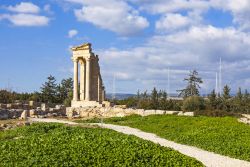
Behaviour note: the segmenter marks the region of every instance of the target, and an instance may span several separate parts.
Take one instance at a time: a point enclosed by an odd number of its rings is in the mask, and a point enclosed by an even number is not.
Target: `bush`
[[[191,96],[187,98],[183,101],[183,105],[182,107],[183,111],[196,111],[203,110],[205,107],[205,102],[203,98],[198,96]]]
[[[198,116],[202,116],[217,117],[223,117],[228,116],[237,117],[241,117],[241,114],[236,112],[228,112],[221,110],[206,110],[202,111],[195,111],[195,115]]]

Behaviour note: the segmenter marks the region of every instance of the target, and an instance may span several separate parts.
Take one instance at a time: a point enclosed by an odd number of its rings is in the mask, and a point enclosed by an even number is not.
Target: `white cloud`
[[[242,30],[250,30],[250,1],[248,0],[158,0],[154,1],[140,0],[128,0],[132,3],[134,3],[141,7],[139,8],[152,14],[162,14],[179,12],[183,11],[192,12],[196,12],[197,14],[197,10],[200,18],[201,14],[207,12],[209,8],[210,9],[212,8],[230,12],[231,13],[233,17],[233,21],[236,25],[238,24]],[[189,18],[194,18],[191,16],[189,16]]]
[[[127,36],[135,34],[141,32],[141,31],[149,26],[149,23],[145,17],[139,15],[139,12],[128,5],[125,1],[117,0],[110,0],[108,4],[106,1],[100,0],[91,0],[93,1],[87,0],[80,1],[78,0],[66,0],[68,1],[78,3],[80,3],[84,6],[80,9],[76,9],[75,12],[75,17],[76,15],[78,21],[88,22],[91,23],[100,28],[112,31],[122,36]]]
[[[7,20],[13,24],[15,26],[27,26],[25,27],[34,26],[44,26],[48,25],[50,20],[49,17],[40,15],[39,16],[40,10],[41,12],[40,7],[32,3],[28,2],[21,2],[21,3],[14,6],[8,6],[3,8],[5,8],[9,11],[15,13],[10,13],[0,14],[0,20]],[[50,6],[45,4],[44,9],[47,12],[51,11],[50,10]]]
[[[68,36],[70,38],[72,38],[78,34],[78,31],[74,29],[70,30],[69,29]]]
[[[14,6],[8,6],[7,8],[9,11],[21,13],[38,13],[40,12],[40,8],[36,5],[32,3],[28,2],[21,2],[21,3]]]
[[[156,22],[156,29],[160,30],[161,31],[168,31],[175,30],[181,28],[186,27],[192,23],[192,20],[187,17],[183,16],[179,14],[174,14],[170,13],[165,15],[161,18],[161,19]]]
[[[222,57],[223,63],[223,84],[230,84],[234,90],[239,86],[246,88],[245,80],[248,79],[248,75],[250,71],[249,65],[250,59],[250,34],[238,30],[234,28],[218,28],[211,26],[193,26],[186,30],[184,30],[165,35],[156,35],[148,39],[148,42],[136,47],[121,50],[112,48],[107,50],[99,51],[101,63],[104,69],[108,71],[119,71],[122,69],[125,74],[123,78],[125,80],[129,80],[132,78],[136,78],[137,80],[131,88],[135,93],[137,89],[146,89],[150,90],[153,86],[157,86],[158,88],[165,89],[167,84],[167,70],[170,66],[170,71],[171,88],[172,92],[184,87],[183,78],[187,76],[189,70],[197,69],[200,74],[207,84],[203,84],[203,92],[212,90],[214,88],[215,80],[215,72],[218,71],[219,58]],[[104,74],[105,79],[109,79],[112,80],[112,76]]]
[[[168,13],[172,12],[176,12],[182,10],[194,10],[192,9],[200,10],[204,10],[208,9],[210,4],[209,0],[157,0],[153,1],[145,0],[128,0],[132,3],[135,3],[139,5],[141,10],[145,10],[151,13],[156,14]]]
[[[35,15],[31,14],[16,14],[12,15],[8,14],[3,14],[2,16],[1,14],[2,19],[6,19],[12,23],[13,25],[18,26],[43,26],[48,25],[49,21],[49,18],[44,16]]]
[[[46,13],[53,14],[53,12],[51,10],[51,6],[48,4],[46,4],[43,8],[43,9]]]

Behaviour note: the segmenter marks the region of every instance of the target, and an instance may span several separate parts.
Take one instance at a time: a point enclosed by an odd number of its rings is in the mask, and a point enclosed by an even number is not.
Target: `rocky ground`
[[[0,120],[0,131],[3,130],[7,130],[12,129],[17,127],[28,126],[30,125],[30,122],[23,120],[14,119],[11,119],[7,120]]]

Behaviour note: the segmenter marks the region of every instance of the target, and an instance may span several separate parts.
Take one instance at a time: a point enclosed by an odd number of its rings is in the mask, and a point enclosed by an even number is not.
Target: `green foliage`
[[[0,90],[0,103],[12,103],[14,101],[15,97],[14,92],[13,93],[6,90]]]
[[[122,100],[117,100],[116,99],[115,104],[122,105],[127,105],[127,107],[130,107],[144,109],[154,109],[169,110],[173,110],[180,111],[181,109],[182,101],[167,99],[168,96],[166,92],[162,90],[160,90],[158,91],[155,87],[149,95],[146,91],[141,94],[138,90],[136,97],[130,97],[126,99]]]
[[[183,101],[183,105],[182,107],[183,111],[197,111],[205,109],[205,102],[203,98],[198,96],[191,96],[187,98]]]
[[[210,151],[235,158],[250,161],[250,126],[242,123],[239,123],[236,118],[230,117],[185,117],[166,115],[156,115],[152,116],[143,117],[137,116],[132,116],[118,119],[114,118],[104,120],[105,123],[110,123],[122,125],[140,129],[144,131],[154,133],[162,137],[176,142],[194,146]]]
[[[179,96],[186,98],[186,97],[193,96],[199,96],[199,88],[200,88],[199,84],[203,83],[202,79],[199,77],[198,76],[198,72],[195,70],[191,71],[190,72],[190,73],[188,77],[189,78],[185,78],[184,81],[187,81],[187,85],[185,89],[179,90],[178,91],[180,92]]]
[[[160,93],[158,93],[158,92],[155,87],[154,87],[151,94],[151,108],[156,110],[158,108],[159,102],[159,97]]]
[[[47,79],[47,81],[42,85],[41,90],[41,94],[44,102],[49,103],[56,103],[57,101],[57,86],[55,76],[54,78],[51,74]]]
[[[160,166],[203,166],[201,163],[194,159],[181,154],[169,148],[166,148],[148,141],[143,140],[134,136],[122,134],[111,130],[98,128],[88,128],[72,127],[56,124],[36,124],[29,127],[26,127],[0,132],[0,166],[82,166]]]
[[[223,100],[227,100],[230,99],[231,95],[230,97],[230,90],[231,90],[228,85],[225,85],[223,89],[223,95],[222,96]]]

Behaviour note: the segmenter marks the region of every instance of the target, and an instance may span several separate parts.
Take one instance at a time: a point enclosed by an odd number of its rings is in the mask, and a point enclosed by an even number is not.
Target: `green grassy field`
[[[143,140],[134,136],[125,135],[111,130],[98,128],[93,128],[71,127],[58,124],[33,124],[33,125],[6,131],[0,131],[0,166],[69,166],[149,166],[203,166],[201,163],[194,159],[181,154],[171,149],[166,148],[148,141]]]
[[[144,131],[154,133],[162,137],[176,142],[194,146],[210,151],[236,158],[245,160],[250,161],[250,126],[238,122],[236,118],[230,117],[214,118],[216,117],[186,117],[163,115],[157,115],[153,116],[144,117],[138,116],[132,116],[121,118],[117,118],[105,119],[104,122],[107,123],[117,124],[121,125],[128,126],[140,129]],[[98,120],[88,120],[87,122],[97,122]]]

